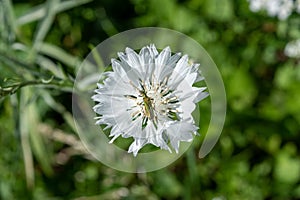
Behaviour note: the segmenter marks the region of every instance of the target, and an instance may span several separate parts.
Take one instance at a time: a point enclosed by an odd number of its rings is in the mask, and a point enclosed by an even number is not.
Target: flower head
[[[300,39],[296,40],[295,40],[288,43],[285,47],[284,52],[286,56],[293,58],[300,58]]]
[[[159,53],[154,45],[149,45],[141,49],[139,53],[127,47],[124,52],[118,53],[119,59],[112,59],[111,62],[113,71],[103,73],[106,77],[102,84],[99,84],[92,98],[97,103],[93,109],[98,115],[96,124],[102,124],[111,129],[109,137],[112,137],[110,143],[120,136],[124,138],[132,137],[134,140],[130,146],[128,152],[133,153],[135,157],[139,151],[145,144],[152,144],[163,149],[171,151],[170,144],[178,154],[180,141],[192,141],[193,134],[197,134],[198,127],[194,123],[192,113],[196,106],[195,104],[207,96],[206,87],[194,87],[193,84],[204,79],[198,71],[199,64],[195,64],[190,61],[187,55],[181,56],[181,53],[172,54],[170,48],[166,47]]]
[[[250,10],[254,12],[256,12],[262,10],[266,10],[268,15],[273,17],[276,16],[281,20],[286,20],[292,13],[295,6],[296,9],[297,5],[296,1],[294,6],[294,0],[248,0],[250,4]]]

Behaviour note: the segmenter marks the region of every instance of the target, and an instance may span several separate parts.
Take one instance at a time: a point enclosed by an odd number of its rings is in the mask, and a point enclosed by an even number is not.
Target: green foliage
[[[132,0],[122,1],[110,0],[98,1],[78,0],[19,1],[1,0],[0,5],[0,170],[0,199],[75,199],[79,200],[108,199],[274,199],[300,199],[300,159],[299,155],[300,113],[300,60],[286,58],[283,52],[286,42],[300,38],[300,16],[295,13],[285,21],[278,21],[261,13],[250,13],[247,0],[162,0]],[[109,168],[94,160],[85,150],[76,134],[70,107],[72,87],[77,68],[90,49],[109,36],[121,31],[141,26],[159,26],[173,29],[185,33],[200,43],[209,53],[218,66],[223,78],[227,92],[228,107],[227,120],[222,134],[216,146],[208,156],[200,160],[196,157],[203,138],[197,137],[192,146],[184,156],[167,168],[145,174],[131,174],[119,172]],[[209,122],[209,103],[205,100],[201,106],[201,124]],[[200,131],[205,131],[207,124],[203,124]],[[103,61],[99,58],[95,58],[99,64]],[[122,147],[121,141],[116,142]]]

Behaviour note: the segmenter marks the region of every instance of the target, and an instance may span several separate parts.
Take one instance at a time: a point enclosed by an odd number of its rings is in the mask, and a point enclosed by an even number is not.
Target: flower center
[[[163,123],[169,121],[179,121],[181,118],[181,113],[182,113],[180,109],[181,105],[179,99],[174,93],[167,85],[168,78],[165,78],[163,82],[158,82],[153,80],[153,79],[146,84],[142,81],[140,81],[140,88],[136,87],[131,82],[131,84],[137,91],[139,95],[124,95],[128,98],[133,101],[133,106],[126,110],[131,112],[132,121],[136,120],[137,118],[142,117],[142,130],[146,127],[149,121],[151,121],[157,130],[158,123],[161,122]]]

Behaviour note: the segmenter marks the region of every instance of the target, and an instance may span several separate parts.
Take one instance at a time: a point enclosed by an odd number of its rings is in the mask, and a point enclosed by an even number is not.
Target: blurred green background
[[[84,200],[107,199],[211,199],[215,200],[248,199],[300,199],[300,157],[299,153],[300,133],[300,60],[288,58],[284,54],[284,48],[287,42],[300,38],[300,16],[294,13],[284,21],[269,17],[264,12],[252,13],[246,0],[104,0],[97,1],[81,0],[37,0],[21,1],[0,0],[0,160],[0,199],[33,199],[58,200],[65,199]],[[167,168],[145,174],[133,174],[116,171],[107,167],[93,159],[83,147],[77,135],[73,122],[71,105],[72,97],[71,93],[76,70],[84,58],[92,48],[107,38],[122,31],[142,26],[155,26],[173,29],[188,35],[200,43],[209,53],[217,65],[222,75],[226,89],[228,103],[226,123],[222,135],[212,152],[202,160],[198,159],[197,154],[203,137],[196,137],[191,148],[178,160]],[[204,122],[206,115],[208,101],[203,101],[204,107],[202,113]]]

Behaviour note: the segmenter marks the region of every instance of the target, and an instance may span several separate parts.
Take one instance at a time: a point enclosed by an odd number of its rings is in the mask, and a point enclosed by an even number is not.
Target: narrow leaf
[[[39,115],[37,109],[37,107],[35,103],[37,101],[33,101],[33,98],[37,98],[34,95],[35,93],[32,88],[26,87],[28,88],[24,88],[21,92],[22,96],[21,95],[22,103],[22,107],[20,108],[22,112],[20,122],[21,120],[22,124],[21,130],[26,132],[28,135],[30,139],[30,145],[34,154],[41,166],[46,175],[51,175],[52,173],[51,162],[49,158],[51,158],[48,153],[42,137],[36,128],[40,122]]]
[[[55,5],[58,4],[59,4],[60,0],[48,0],[46,4],[46,14],[41,22],[38,26],[37,30],[36,30],[34,39],[33,44],[32,51],[30,52],[30,56],[33,56],[37,49],[39,49],[40,44],[44,39],[50,28],[54,19],[55,14]]]
[[[40,48],[38,49],[40,53],[41,53],[56,59],[65,64],[71,67],[78,66],[80,65],[81,61],[76,57],[70,54],[69,54],[62,49],[54,45],[46,43],[41,43]]]
[[[31,9],[29,12],[22,16],[17,20],[17,24],[20,25],[22,25],[36,21],[43,18],[46,14],[46,9],[44,5],[45,4],[42,4]],[[93,0],[74,0],[70,1],[64,1],[62,2],[57,6],[55,8],[56,13],[59,13],[72,8],[92,1]]]

